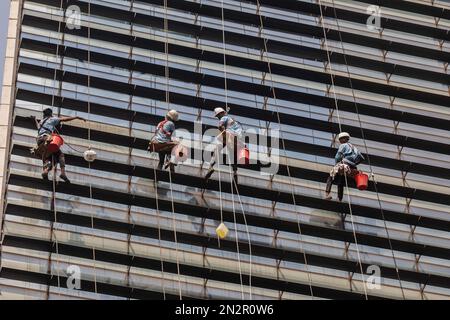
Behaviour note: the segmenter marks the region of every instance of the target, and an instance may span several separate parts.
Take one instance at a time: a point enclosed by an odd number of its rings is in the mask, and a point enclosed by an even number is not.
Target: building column
[[[0,183],[1,187],[0,200],[0,207],[1,211],[0,222],[0,227],[2,224],[6,187],[6,183],[8,175],[8,165],[10,153],[12,129],[13,111],[16,87],[16,72],[20,30],[19,25],[21,14],[23,0],[11,0],[8,27],[6,51],[4,65],[4,70],[3,83],[1,95],[0,112]]]

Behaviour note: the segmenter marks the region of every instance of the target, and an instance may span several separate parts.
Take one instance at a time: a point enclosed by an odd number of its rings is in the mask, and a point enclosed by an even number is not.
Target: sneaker
[[[171,170],[174,169],[175,166],[177,166],[177,164],[170,161],[166,162],[166,163],[164,167],[164,169],[171,168]]]

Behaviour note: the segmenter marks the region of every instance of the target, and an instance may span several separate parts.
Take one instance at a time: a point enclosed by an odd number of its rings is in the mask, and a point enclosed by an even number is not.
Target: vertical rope
[[[57,226],[54,225],[57,224],[57,219],[56,198],[56,165],[54,157],[52,155],[53,175],[53,182],[52,180],[53,191],[52,202],[54,214],[54,223],[52,223],[52,235],[54,239],[56,246],[57,273],[58,295],[60,296],[61,292],[60,291],[60,280],[59,269],[60,265],[59,256],[59,246],[56,233]],[[49,297],[49,292],[47,298],[48,299]]]
[[[165,285],[164,265],[162,249],[161,235],[160,216],[159,204],[158,187],[158,181],[156,167],[156,163],[154,163],[153,168],[154,173],[155,195],[156,208],[157,218],[158,236],[158,240],[160,255],[160,261],[162,277],[162,285],[163,299],[166,300]]]
[[[334,80],[334,73],[332,67],[328,44],[328,40],[326,34],[323,14],[321,0],[319,0],[319,5],[321,18],[320,20],[323,32],[325,43],[327,55],[328,65],[329,66],[331,83],[332,83],[333,93],[334,100],[337,113],[337,118],[340,131],[342,131],[342,129],[340,117],[339,108],[337,100],[336,92]],[[364,289],[364,294],[367,301],[368,299],[366,284],[364,278],[364,273],[362,267],[362,261],[358,244],[354,223],[350,194],[348,184],[348,179],[346,174],[344,172],[344,177],[345,181],[347,194],[351,225],[352,227],[352,231],[355,243],[358,260]]]
[[[168,41],[169,41],[168,36],[168,13],[167,0],[164,0],[164,20],[165,42],[165,53],[166,61],[165,68],[166,90],[166,98],[167,110],[170,111],[170,97],[169,92],[170,88],[169,83],[169,64]],[[174,238],[176,246],[176,259],[178,280],[179,300],[182,300],[181,280],[180,271],[178,242],[177,239],[177,231],[175,214],[174,205],[173,193],[172,180],[172,171],[169,165],[169,175],[170,191],[171,199],[172,217],[172,221],[174,232]]]
[[[91,96],[90,90],[91,72],[91,0],[89,0],[88,7],[88,15],[89,19],[88,32],[88,131],[89,151],[91,148],[91,123],[90,119],[91,115],[91,104],[90,100]],[[94,230],[93,201],[92,180],[91,164],[92,163],[88,162],[89,182],[90,207],[91,215],[91,228],[93,232]],[[98,294],[97,288],[96,265],[96,251],[94,246],[92,246],[92,250],[94,266],[94,285],[95,293]]]
[[[58,219],[57,220],[56,197],[56,165],[55,160],[52,154],[51,161],[53,173],[52,182],[52,199],[51,206],[53,207],[54,219],[51,224],[51,228],[50,232],[56,247],[57,273],[58,295],[60,295],[59,257],[59,245],[58,240],[56,234]],[[54,76],[53,81],[52,88],[53,86],[52,102],[51,106],[53,107],[55,105],[55,85],[58,71],[55,66]],[[49,269],[51,278],[53,278],[52,263],[52,248],[49,253],[48,268]],[[55,56],[55,62],[57,62],[60,49],[60,45],[58,43]],[[60,95],[63,76],[62,77],[59,82],[58,87],[58,91],[56,95]],[[60,0],[60,13],[61,11],[64,18],[63,0]],[[50,281],[48,284],[47,291],[47,301],[50,296]],[[63,55],[60,58],[60,70],[63,71]],[[58,23],[58,34],[61,34],[62,21]],[[64,30],[62,37],[63,46],[64,44],[64,36],[65,32]],[[59,116],[61,107],[59,105],[58,110],[58,114]]]
[[[252,249],[250,235],[245,212],[241,198],[239,192],[238,186],[235,180],[233,178],[233,182],[240,205],[241,210],[243,215],[244,222],[246,230],[247,237],[249,249],[249,299],[252,300]]]
[[[223,223],[224,222],[223,217],[223,210],[222,193],[222,189],[221,176],[221,172],[220,168],[219,168],[218,173],[219,191],[219,199],[220,213],[221,223]],[[218,160],[217,162],[218,168],[220,164],[219,151],[220,151],[218,145],[216,147],[217,160]],[[220,244],[220,237],[219,240],[219,246]]]
[[[228,157],[228,163],[230,178],[230,182],[232,201],[232,207],[234,223],[235,231],[235,238],[237,253],[238,267],[240,280],[241,290],[241,297],[243,301],[245,298],[242,271],[238,235],[238,230],[237,223],[235,206],[234,197],[234,186],[233,182],[235,180],[231,171],[231,157],[227,151]],[[224,4],[223,0],[221,0],[221,12],[222,34],[223,57],[224,73],[224,84],[225,102],[226,110],[228,113],[228,91],[227,86],[226,49],[225,33],[224,12]],[[233,161],[235,161],[234,153],[237,151],[233,149]],[[228,140],[225,132],[225,140],[227,144]],[[223,140],[223,134],[222,137]],[[220,175],[220,169],[219,172]]]
[[[339,21],[334,3],[334,0],[332,0],[333,4],[334,17],[336,20],[336,24],[338,31],[341,46],[342,50],[348,78],[351,89],[353,101],[357,114],[360,129],[368,161],[368,164],[371,172],[371,176],[373,181],[378,203],[382,217],[387,237],[393,260],[396,272],[397,277],[402,294],[403,299],[406,299],[404,291],[400,277],[398,266],[396,260],[395,255],[392,244],[383,210],[377,186],[377,182],[374,174],[367,145],[360,115],[358,105],[356,100],[355,91],[353,87],[351,76],[343,43],[342,35],[340,29]]]
[[[264,34],[264,26],[262,16],[260,10],[261,5],[259,0],[257,0],[257,13],[259,17],[261,30],[261,34],[263,39],[264,45],[264,51],[266,55],[267,63],[271,84],[271,88],[275,106],[278,124],[281,129],[281,121],[280,117],[278,104],[277,100],[276,91],[275,91],[270,58],[268,54],[267,39]],[[294,211],[296,212],[297,224],[298,229],[300,238],[302,237],[302,233],[299,214],[297,206],[293,181],[290,171],[290,166],[288,163],[288,156],[286,151],[285,142],[283,137],[283,133],[280,129],[280,136],[283,150],[285,155],[286,161],[286,167],[289,179],[289,184],[291,188],[291,195],[294,207]],[[309,285],[311,299],[315,298],[312,285],[312,278],[309,269],[307,256],[303,246],[301,238],[299,243],[305,264]]]
[[[157,220],[158,236],[158,243],[160,256],[161,276],[162,276],[161,283],[163,298],[163,300],[166,300],[165,277],[164,264],[162,245],[161,232],[160,214],[161,215],[159,207],[159,202],[158,181],[158,177],[156,169],[156,163],[153,163],[154,184],[155,188],[155,200]],[[149,84],[149,88],[152,82],[150,76]],[[155,116],[157,113],[157,108],[155,104]],[[151,6],[149,12],[150,14],[152,14]],[[152,112],[152,108],[150,106],[150,113]],[[151,56],[149,53],[149,59]]]
[[[154,175],[155,195],[156,210],[157,216],[158,237],[158,241],[160,256],[160,261],[162,277],[162,287],[163,299],[166,300],[165,285],[164,263],[162,249],[161,231],[160,220],[159,200],[158,189],[158,180],[156,168],[156,163],[154,163],[153,166]]]

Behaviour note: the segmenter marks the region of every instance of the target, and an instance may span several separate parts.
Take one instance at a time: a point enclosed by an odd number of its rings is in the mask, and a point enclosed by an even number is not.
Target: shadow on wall
[[[336,228],[343,229],[342,218],[340,214],[334,213],[326,213],[320,210],[316,210],[311,213],[311,216],[309,222],[323,226]]]

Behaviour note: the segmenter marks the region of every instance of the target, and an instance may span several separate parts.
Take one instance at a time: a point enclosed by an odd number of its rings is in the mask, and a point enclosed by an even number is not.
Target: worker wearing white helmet
[[[228,114],[223,108],[219,107],[214,109],[214,112],[215,116],[219,119],[219,123],[218,127],[221,132],[227,131],[226,132],[231,134],[234,136],[241,136],[242,132],[242,127],[239,122],[236,121],[230,116]]]
[[[338,187],[338,197],[341,202],[343,195],[343,189],[345,181],[344,174],[352,178],[357,172],[357,165],[364,160],[363,156],[356,147],[349,143],[350,137],[349,133],[345,132],[341,132],[337,137],[340,143],[340,145],[335,156],[335,165],[331,171],[330,170],[330,175],[327,180],[326,191],[326,199],[331,199],[330,193],[331,189],[333,183],[337,183]]]
[[[38,132],[36,140],[38,144],[30,151],[36,156],[42,159],[43,163],[43,169],[42,176],[44,180],[48,180],[49,171],[52,170],[54,165],[56,166],[59,164],[61,172],[60,177],[64,182],[70,183],[65,170],[65,157],[63,152],[59,149],[55,152],[51,152],[48,150],[48,146],[53,139],[52,133],[58,133],[58,128],[61,123],[76,120],[87,121],[84,119],[77,116],[68,117],[60,116],[54,116],[51,108],[46,108],[43,112],[43,118],[40,122],[33,116],[31,117],[35,122]]]
[[[220,107],[214,108],[214,114],[219,120],[218,129],[222,134],[217,138],[222,142],[224,147],[226,145],[229,151],[230,158],[226,161],[231,160],[231,164],[234,172],[234,178],[237,183],[237,155],[238,149],[241,149],[245,147],[245,143],[242,142],[241,139],[243,129],[240,123],[232,118],[227,112],[227,111]],[[214,172],[213,165],[214,167],[216,154],[212,156],[214,160],[211,162],[211,166],[206,176],[207,178],[211,176],[212,172]]]
[[[346,132],[342,132],[338,135],[338,139],[340,143],[340,146],[335,156],[335,163],[343,162],[347,164],[351,167],[356,167],[356,165],[360,163],[364,159],[362,155],[356,147],[349,143],[350,135]]]
[[[171,110],[167,112],[164,120],[159,123],[156,128],[155,134],[151,140],[149,144],[148,150],[152,152],[159,152],[159,160],[158,169],[162,170],[166,157],[171,154],[171,151],[179,142],[173,141],[172,136],[175,130],[175,124],[179,119],[179,113],[175,110]],[[173,171],[173,164],[169,163],[172,171]]]
[[[338,134],[338,137],[337,137],[340,142],[341,142],[341,138],[342,139],[348,138],[346,140],[348,141],[350,139],[350,135],[346,132],[342,132]]]

